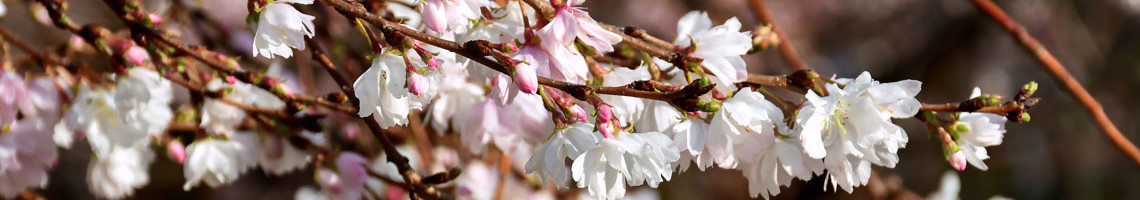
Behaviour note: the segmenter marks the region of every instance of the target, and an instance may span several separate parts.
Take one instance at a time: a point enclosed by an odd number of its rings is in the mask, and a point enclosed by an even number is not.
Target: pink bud
[[[442,0],[429,0],[423,8],[424,8],[422,15],[423,15],[423,23],[430,29],[437,32],[442,33],[444,32],[447,24],[447,20],[446,12],[442,9],[444,9]]]
[[[598,119],[598,123],[609,123],[613,119],[611,106],[606,104],[601,104],[603,105],[598,106],[597,115]]]
[[[438,68],[439,64],[438,59],[435,59],[433,56],[431,59],[430,57],[427,61],[428,66],[432,68]]]
[[[408,77],[409,92],[415,95],[423,95],[428,85],[427,79],[423,75],[416,73],[411,73],[411,76]]]
[[[232,84],[236,84],[237,80],[236,77],[232,76],[227,76],[225,79],[226,82],[232,85]]]
[[[141,47],[137,46],[132,46],[124,54],[126,58],[131,64],[138,65],[142,65],[146,61],[150,59],[149,55],[145,49]]]
[[[153,14],[149,14],[148,17],[151,23],[154,24],[159,24],[163,22],[163,18],[160,15],[152,13]]]
[[[586,122],[587,120],[587,115],[583,108],[581,106],[575,105],[571,107],[572,115],[572,116],[580,122]]]
[[[955,169],[959,171],[963,171],[965,169],[967,161],[966,161],[964,153],[962,151],[958,151],[950,156],[948,160],[951,166]]]
[[[528,64],[520,63],[516,67],[513,79],[518,88],[522,91],[527,93],[534,94],[537,92],[538,85],[536,72],[534,67]]]
[[[505,53],[513,53],[518,51],[518,48],[516,44],[512,42],[508,42],[503,44],[502,51]]]
[[[186,156],[185,148],[184,144],[177,140],[171,140],[167,145],[167,152],[168,156],[172,158],[179,163],[184,163]]]
[[[294,93],[293,92],[289,86],[285,84],[279,84],[277,87],[281,94],[283,94],[286,96],[292,97]]]
[[[613,134],[614,130],[613,129],[613,125],[609,123],[598,123],[597,127],[599,131],[603,136],[605,138],[614,138]]]

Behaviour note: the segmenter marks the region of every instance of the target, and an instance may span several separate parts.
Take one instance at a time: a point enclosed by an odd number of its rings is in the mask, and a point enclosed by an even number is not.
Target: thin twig
[[[1026,31],[1025,28],[1012,19],[999,7],[989,0],[971,0],[978,8],[986,13],[993,19],[1004,29],[1020,42],[1020,43],[1029,53],[1033,54],[1042,65],[1053,77],[1065,87],[1070,94],[1080,102],[1093,118],[1108,138],[1120,151],[1126,154],[1135,162],[1140,166],[1140,150],[1127,138],[1117,128],[1105,113],[1102,107],[1090,94],[1064,67],[1050,52]]]
[[[782,27],[776,25],[775,21],[763,2],[765,0],[750,0],[749,3],[751,8],[761,22],[770,26],[779,39],[784,41],[777,45],[780,52],[783,57],[788,63],[793,70],[801,70],[809,68],[802,59],[795,48],[790,41],[788,35],[784,33]]]

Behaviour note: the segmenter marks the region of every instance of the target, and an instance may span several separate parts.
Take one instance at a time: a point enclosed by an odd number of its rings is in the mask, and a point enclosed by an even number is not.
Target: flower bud
[[[167,143],[167,153],[169,157],[173,159],[177,162],[181,164],[185,162],[186,156],[185,145],[178,140],[172,140]]]
[[[970,130],[968,126],[964,124],[958,123],[960,124],[956,124],[952,127],[953,129],[956,133],[960,133],[969,132]]]
[[[600,124],[603,123],[608,123],[612,121],[613,117],[612,109],[610,105],[604,104],[597,106],[598,109],[597,112],[598,123]]]
[[[429,84],[426,78],[422,75],[418,73],[411,73],[407,80],[409,87],[409,92],[415,95],[423,95],[425,92]]]
[[[150,20],[151,24],[159,24],[163,22],[163,18],[160,15],[152,13],[148,15],[148,19]]]
[[[574,105],[574,106],[570,108],[572,113],[571,114],[574,118],[580,122],[587,122],[587,115],[585,111],[582,107],[578,105]]]
[[[134,65],[142,65],[146,61],[150,59],[149,55],[145,49],[141,47],[137,46],[131,46],[124,54],[127,61]]]
[[[500,50],[505,53],[514,53],[518,51],[519,49],[515,43],[511,42],[507,42],[500,45],[502,46]]]
[[[964,152],[960,151],[957,151],[949,156],[948,161],[953,168],[959,171],[963,171],[965,169],[967,161],[966,161],[965,157]]]
[[[614,138],[613,132],[614,132],[612,124],[608,123],[601,123],[599,122],[597,126],[598,130],[599,130],[600,134],[602,134],[604,138]]]
[[[534,66],[528,65],[530,64],[521,63],[516,65],[514,70],[513,79],[517,87],[522,91],[531,94],[535,94],[537,91],[538,85],[536,72]]]

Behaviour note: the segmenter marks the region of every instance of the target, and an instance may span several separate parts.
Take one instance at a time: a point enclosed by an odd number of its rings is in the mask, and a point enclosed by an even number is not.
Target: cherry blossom
[[[870,164],[893,167],[898,163],[897,149],[905,146],[908,139],[904,130],[891,122],[891,118],[910,117],[917,113],[920,104],[914,97],[920,89],[921,82],[910,80],[881,84],[870,77],[869,73],[864,72],[854,80],[836,80],[846,84],[842,89],[835,83],[825,85],[829,96],[822,97],[812,92],[807,93],[804,107],[799,110],[795,122],[795,131],[800,133],[799,137],[806,153],[813,158],[822,159],[828,172],[827,177],[833,187],[839,186],[850,193],[854,187],[866,184],[870,176]]]
[[[208,133],[227,135],[234,132],[237,125],[245,118],[246,114],[245,110],[229,104],[223,101],[231,101],[235,103],[266,109],[281,109],[285,107],[285,103],[272,93],[253,85],[237,81],[231,78],[225,78],[229,80],[215,79],[207,84],[206,89],[213,91],[223,91],[224,95],[221,99],[208,98],[204,100],[202,108],[202,117],[200,126],[204,128]]]
[[[566,47],[575,41],[575,37],[587,45],[592,46],[597,52],[604,53],[613,51],[612,45],[622,41],[621,35],[605,30],[582,9],[574,6],[581,5],[586,0],[567,0],[560,3],[557,1],[550,1],[555,5],[556,13],[549,23],[542,27],[539,31],[552,37],[543,38]]]
[[[0,197],[13,198],[18,194],[26,189],[34,187],[44,187],[48,181],[48,170],[56,163],[57,154],[51,135],[43,133],[49,133],[53,130],[53,126],[59,119],[57,106],[59,102],[52,80],[48,78],[39,78],[27,81],[12,72],[6,71],[0,71],[0,127],[0,173]],[[17,120],[17,115],[23,117]]]
[[[188,190],[202,182],[211,187],[215,187],[235,181],[244,172],[256,165],[257,160],[256,155],[257,148],[254,143],[256,139],[254,135],[250,134],[232,134],[233,138],[228,140],[218,139],[211,139],[199,140],[192,143],[186,148],[188,158],[184,166],[184,174],[187,181],[182,188]]]
[[[742,24],[734,17],[729,19],[719,26],[713,26],[707,12],[699,11],[691,11],[682,17],[677,24],[677,37],[674,41],[675,45],[688,46],[691,55],[703,59],[702,65],[716,76],[711,80],[717,84],[717,88],[722,91],[731,91],[735,83],[745,80],[748,72],[743,59],[741,55],[745,54],[752,47],[749,32],[739,32]]]
[[[579,188],[586,188],[591,196],[608,199],[617,199],[624,196],[626,186],[636,186],[647,183],[651,187],[656,188],[658,184],[671,178],[673,172],[672,165],[680,158],[677,150],[672,148],[672,141],[666,136],[660,132],[634,133],[621,132],[614,138],[599,138],[595,147],[586,150],[575,158],[571,168],[571,173]]]
[[[274,0],[263,7],[259,14],[260,19],[252,46],[254,50],[252,55],[273,58],[275,55],[287,58],[292,56],[292,47],[301,50],[305,49],[304,37],[313,37],[315,29],[313,21],[316,17],[302,13],[289,4],[312,4],[313,0]]]
[[[365,117],[373,115],[383,128],[389,127],[397,125],[405,125],[408,121],[407,115],[413,109],[421,109],[422,105],[411,101],[408,90],[404,87],[406,78],[404,69],[405,65],[404,59],[398,56],[388,54],[380,55],[373,59],[372,67],[367,70],[357,79],[353,85],[356,88],[355,95],[360,101],[360,108],[357,114],[361,117]]]
[[[958,132],[957,144],[961,149],[962,156],[968,163],[981,170],[987,170],[988,166],[983,162],[990,157],[984,147],[1001,145],[1005,131],[1006,118],[999,115],[988,113],[963,112],[959,115],[957,124],[964,125],[967,130],[962,132]],[[975,98],[980,96],[981,92],[980,88],[974,88],[970,97]]]
[[[96,159],[92,159],[87,171],[87,182],[93,194],[98,197],[112,199],[120,199],[125,198],[133,194],[135,189],[139,188],[149,182],[148,168],[153,161],[155,156],[153,152],[143,148],[129,148],[115,147],[103,156]]]

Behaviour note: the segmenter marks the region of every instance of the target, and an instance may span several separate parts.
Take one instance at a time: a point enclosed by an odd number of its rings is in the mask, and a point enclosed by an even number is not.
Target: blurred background
[[[966,99],[975,85],[985,92],[1010,97],[1025,83],[1034,80],[1041,84],[1036,96],[1043,99],[1031,112],[1032,122],[1008,125],[1003,145],[989,148],[989,172],[970,167],[961,173],[961,199],[986,199],[997,195],[1019,199],[1140,199],[1140,168],[1113,147],[1085,112],[1009,34],[967,0],[882,0],[860,1],[838,0],[767,0],[769,10],[788,36],[780,42],[795,45],[808,65],[824,76],[853,77],[867,70],[879,81],[920,80],[925,84],[917,99],[930,103],[955,102]],[[1140,0],[996,0],[997,4],[1050,50],[1104,107],[1109,116],[1132,142],[1140,142],[1140,124],[1134,120],[1140,110],[1140,77]],[[937,189],[942,173],[952,170],[943,158],[937,139],[927,135],[917,119],[895,120],[909,132],[910,143],[899,152],[902,161],[893,169],[877,167],[871,185],[858,188],[854,194],[824,188],[823,178],[794,182],[790,188],[784,188],[775,199],[877,199],[894,190],[922,197]],[[708,10],[715,24],[736,16],[748,30],[758,25],[745,0],[631,0],[615,1],[591,0],[584,5],[596,20],[620,26],[637,26],[660,38],[675,38],[676,21],[689,10]],[[291,199],[297,187],[312,184],[312,168],[284,177],[267,176],[257,170],[246,173],[236,183],[214,189],[200,187],[184,192],[181,167],[168,159],[158,159],[151,167],[151,182],[133,197],[139,199]],[[749,199],[746,180],[735,171],[713,170],[702,173],[692,169],[661,185],[660,196],[665,199]],[[229,30],[204,33],[185,31],[183,37],[188,43],[230,47],[231,55],[247,55],[251,30],[245,27],[245,0],[201,0],[211,17]],[[43,22],[46,18],[25,0],[3,0],[8,12],[0,23],[33,46],[61,46],[71,35]],[[52,180],[42,194],[49,199],[92,199],[84,180],[89,154],[85,142],[60,153],[59,167],[52,172]],[[123,24],[99,0],[69,0],[70,14],[78,24],[95,23],[120,31]],[[778,52],[773,48],[745,56],[753,73],[782,74],[792,72]],[[314,78],[298,72],[302,79],[315,79],[318,90],[336,90],[324,74]],[[340,17],[341,23],[316,23],[335,32],[348,30]],[[146,0],[147,8],[161,9],[172,1]],[[194,40],[196,35],[228,38],[222,42]],[[350,60],[343,62],[351,69],[361,65]],[[309,60],[306,54],[298,54],[297,63]],[[351,31],[331,34],[358,37]],[[309,14],[320,4],[301,9]]]

